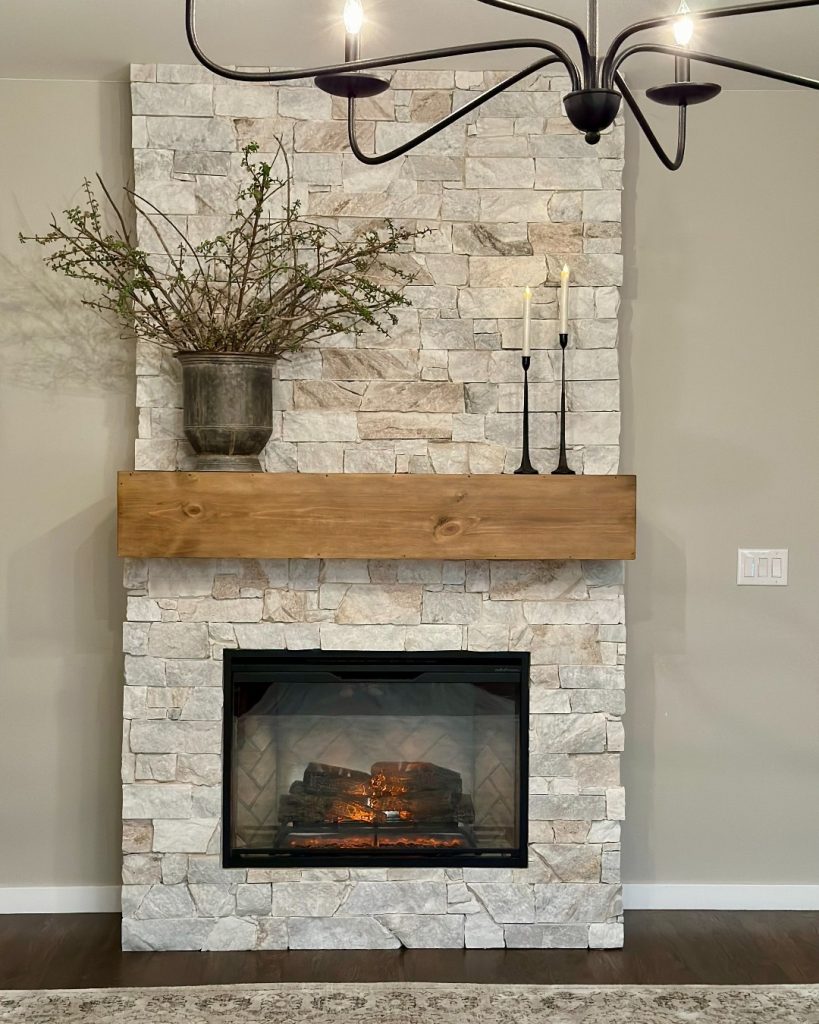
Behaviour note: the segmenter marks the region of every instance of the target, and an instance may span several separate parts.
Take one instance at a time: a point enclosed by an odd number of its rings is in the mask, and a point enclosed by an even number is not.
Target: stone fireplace
[[[605,562],[516,562],[159,559],[127,562],[123,763],[123,946],[127,949],[238,949],[452,947],[613,947],[623,939],[619,860],[624,801],[618,771],[623,739],[625,637],[622,564]],[[572,339],[567,361],[569,461],[579,472],[617,473],[619,454],[618,302],[621,277],[620,212],[623,130],[620,124],[592,151],[569,127],[560,102],[567,82],[547,73],[497,98],[414,154],[379,169],[361,167],[344,148],[344,108],[307,84],[257,88],[216,81],[200,68],[143,64],[132,69],[136,190],[164,209],[195,238],[215,234],[232,203],[240,149],[251,138],[264,148],[279,136],[290,151],[305,213],[352,229],[384,216],[430,229],[405,256],[419,272],[396,328],[311,347],[281,365],[274,386],[278,423],[263,458],[267,472],[498,473],[514,470],[520,459],[520,291],[534,282],[532,345],[532,462],[547,473],[556,461],[559,358],[555,279],[565,259],[574,267]],[[223,710],[226,651],[230,668],[255,651],[307,660],[337,654],[338,665],[376,654],[443,665],[452,653],[528,660],[528,692],[518,705],[524,733],[498,740],[494,766],[518,764],[527,807],[514,824],[480,810],[483,777],[471,758],[452,752],[469,716],[432,703],[441,742],[412,745],[410,714],[389,713],[390,748],[352,749],[326,733],[305,752],[291,722],[245,722],[246,765],[252,729],[257,730],[259,816],[274,841],[281,826],[305,832],[304,801],[328,784],[328,768],[391,803],[370,808],[375,826],[375,813],[399,812],[398,765],[422,763],[423,787],[413,781],[413,813],[436,792],[423,834],[488,826],[512,849],[526,830],[523,854],[504,863],[418,863],[412,856],[360,863],[351,855],[313,866],[296,861],[241,862],[239,817],[224,818],[224,798],[243,745],[223,733],[238,726]],[[406,137],[497,78],[493,72],[396,71],[391,92],[360,104],[361,136],[383,149]],[[176,361],[150,344],[138,344],[136,469],[174,470],[192,464],[181,430],[181,394]],[[350,699],[371,719],[380,705],[358,676],[349,695],[332,692],[328,708]],[[477,719],[510,704],[490,688],[471,694]],[[279,719],[293,692],[270,693],[258,719]],[[450,750],[443,742],[444,711],[453,718]],[[140,243],[155,252],[159,244],[142,225]],[[442,799],[456,809],[446,822],[440,811]],[[276,760],[263,758],[277,734]],[[393,781],[376,793],[378,772]]]

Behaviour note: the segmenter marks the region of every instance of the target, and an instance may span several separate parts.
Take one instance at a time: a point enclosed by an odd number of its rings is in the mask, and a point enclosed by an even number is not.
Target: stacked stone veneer
[[[624,630],[622,567],[619,563],[247,561],[155,561],[127,563],[128,612],[125,627],[123,944],[127,949],[380,948],[407,946],[607,947],[621,945],[620,848]],[[556,461],[559,359],[555,281],[564,259],[572,264],[572,347],[568,353],[568,436],[572,465],[588,473],[616,473],[619,455],[617,316],[622,267],[620,251],[621,124],[592,149],[569,127],[560,103],[566,80],[544,74],[497,98],[414,153],[380,168],[364,168],[345,149],[344,107],[305,82],[279,88],[229,84],[191,67],[142,65],[132,69],[136,190],[168,212],[195,239],[215,234],[232,208],[241,145],[255,139],[268,153],[279,136],[290,152],[305,213],[352,232],[382,217],[430,229],[403,258],[419,275],[407,292],[412,304],[386,338],[374,332],[309,348],[278,368],[275,433],[264,455],[267,471],[501,473],[519,462],[521,288],[533,286],[533,461],[547,472]],[[532,653],[529,868],[523,869],[332,869],[224,870],[220,863],[222,652],[226,647],[391,650],[527,650]],[[360,105],[362,145],[386,149],[497,79],[495,72],[396,71],[390,93]],[[182,439],[180,386],[174,358],[145,343],[139,344],[137,469],[175,469],[190,466],[190,451]],[[155,252],[159,247],[143,223],[139,238]]]

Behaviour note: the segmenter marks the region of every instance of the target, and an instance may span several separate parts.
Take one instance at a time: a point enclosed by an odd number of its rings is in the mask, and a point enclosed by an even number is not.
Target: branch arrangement
[[[281,158],[287,173],[277,178],[273,163],[251,159],[259,145],[253,142],[243,149],[242,166],[245,177],[225,232],[195,245],[168,215],[131,189],[125,187],[126,202],[146,220],[163,253],[158,257],[136,247],[126,216],[98,175],[105,205],[98,198],[90,181],[83,182],[85,204],[65,210],[62,223],[53,214],[47,234],[20,237],[21,243],[34,242],[51,250],[43,259],[53,271],[93,284],[96,294],[83,302],[101,313],[112,314],[141,337],[178,351],[264,354],[279,357],[298,350],[307,342],[343,333],[361,334],[368,326],[384,333],[398,321],[393,309],[410,304],[400,289],[414,277],[388,260],[422,232],[412,232],[386,221],[383,228],[346,239],[334,228],[302,219],[299,200],[292,201],[292,176],[286,152],[279,141],[274,163]],[[114,226],[105,226],[108,207]]]

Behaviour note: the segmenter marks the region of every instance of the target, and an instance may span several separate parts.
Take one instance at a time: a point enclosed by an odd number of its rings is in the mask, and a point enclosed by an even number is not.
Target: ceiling
[[[125,79],[128,63],[193,63],[183,30],[184,0],[4,0],[0,8],[0,78],[89,79]],[[313,65],[332,62],[342,56],[341,0],[198,0],[200,39],[207,52],[222,63],[245,65]],[[364,43],[367,56],[525,35],[542,35],[571,47],[571,37],[557,29],[544,33],[542,24],[465,0],[364,0],[367,16]],[[819,7],[815,7],[700,24],[693,45],[709,51],[819,78]],[[601,36],[607,41],[618,28],[645,17],[674,13],[678,0],[601,0]],[[627,65],[628,78],[638,89],[669,79],[668,59],[641,55]],[[709,69],[700,76],[732,88],[769,88],[777,86],[760,78]],[[585,22],[585,0],[530,0],[534,5]],[[525,53],[464,59],[455,67],[520,67]],[[729,6],[735,0],[708,0],[707,7]],[[656,41],[672,41],[669,33],[653,33]],[[694,11],[702,0],[689,0]]]

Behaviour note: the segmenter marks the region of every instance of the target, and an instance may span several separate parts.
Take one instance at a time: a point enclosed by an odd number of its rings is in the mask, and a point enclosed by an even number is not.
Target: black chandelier
[[[351,150],[363,164],[378,165],[405,154],[506,89],[549,66],[563,65],[573,88],[564,98],[567,117],[592,146],[600,141],[600,134],[613,124],[624,99],[663,164],[672,171],[680,168],[685,154],[688,107],[714,98],[721,90],[718,84],[690,80],[691,61],[731,69],[801,87],[819,89],[819,81],[737,60],[689,49],[694,24],[684,0],[676,14],[640,21],[618,32],[603,56],[599,44],[599,0],[589,0],[586,31],[574,21],[508,0],[476,0],[482,4],[558,26],[573,34],[579,55],[579,64],[560,46],[538,38],[518,38],[448,47],[370,59],[360,58],[360,35],[363,17],[361,0],[347,0],[345,61],[338,65],[271,72],[241,72],[217,64],[202,51],[197,38],[195,24],[195,0],[186,0],[186,28],[189,44],[198,61],[216,75],[236,81],[275,83],[310,78],[325,92],[348,99],[348,131]],[[389,89],[389,82],[371,73],[375,70],[464,55],[526,49],[542,51],[545,55],[468,101],[407,142],[381,154],[365,154],[357,143],[355,105],[357,99],[374,96]],[[647,96],[658,103],[679,108],[677,153],[668,155],[620,73],[625,61],[641,52],[670,56],[674,61],[674,82],[647,90]],[[720,19],[819,5],[819,0],[768,0],[697,12],[696,20]],[[651,41],[626,45],[636,34],[672,27],[677,46]]]

